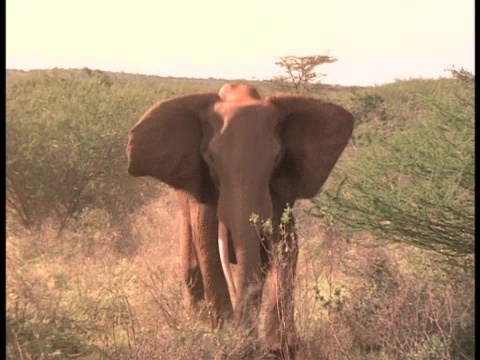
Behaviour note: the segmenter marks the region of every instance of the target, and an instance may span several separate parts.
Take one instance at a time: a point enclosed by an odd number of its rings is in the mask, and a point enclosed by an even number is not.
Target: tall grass
[[[129,178],[126,174],[125,144],[127,131],[150,105],[161,98],[196,91],[217,91],[220,85],[217,80],[196,81],[184,79],[152,78],[126,74],[109,74],[88,70],[57,71],[7,72],[7,153],[6,334],[8,359],[267,359],[252,329],[240,330],[227,323],[221,330],[211,330],[207,320],[184,309],[178,254],[178,206],[171,191],[153,180]],[[332,199],[317,202],[323,207],[323,221],[311,216],[311,201],[300,201],[294,209],[299,225],[300,249],[295,291],[295,320],[299,340],[298,359],[474,359],[474,280],[472,274],[442,262],[444,255],[403,244],[385,245],[380,235],[367,226],[354,235],[344,232],[339,223],[341,207],[331,207]],[[443,118],[445,108],[437,109],[433,104],[457,106],[458,87],[451,78],[435,81],[414,80],[365,89],[320,89],[321,97],[335,99],[364,118],[357,126],[355,143],[347,151],[326,188],[331,193],[344,174],[366,162],[376,141],[369,134],[385,131],[400,145],[408,142],[416,123],[422,129]],[[463,160],[469,160],[470,139],[462,144],[454,131],[456,122],[441,120],[445,137],[463,151]],[[437,147],[450,170],[469,164],[450,159],[450,147]],[[397,171],[399,178],[408,176],[408,168],[397,163],[388,168]],[[406,208],[411,207],[419,194],[407,189]],[[263,97],[276,90],[267,83],[259,83]],[[464,204],[456,192],[450,205]],[[367,182],[373,173],[359,172]],[[446,186],[451,178],[443,175]],[[464,114],[458,106],[455,114]]]

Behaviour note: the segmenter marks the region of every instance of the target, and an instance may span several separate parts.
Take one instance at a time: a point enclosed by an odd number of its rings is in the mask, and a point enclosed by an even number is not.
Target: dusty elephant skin
[[[273,249],[272,244],[262,244],[256,229],[248,222],[252,213],[258,214],[261,219],[272,219],[275,228],[287,203],[293,206],[296,199],[312,197],[319,191],[351,137],[353,126],[352,115],[339,106],[309,97],[280,94],[261,99],[257,91],[248,85],[225,84],[218,94],[209,93],[180,96],[161,101],[150,108],[130,131],[128,145],[128,172],[134,176],[152,176],[176,189],[183,216],[180,239],[186,302],[193,309],[204,298],[210,307],[213,326],[217,326],[223,317],[233,312],[238,322],[247,319],[251,309],[259,307],[264,282],[269,282],[264,298],[266,313],[266,345],[271,349],[283,349],[285,342],[292,342],[282,332],[281,326],[294,330],[293,309],[285,304],[292,299],[293,279],[298,251],[288,251],[288,272],[268,255],[267,249]],[[232,280],[228,260],[237,262],[236,281]],[[290,249],[296,249],[296,236],[290,236]]]

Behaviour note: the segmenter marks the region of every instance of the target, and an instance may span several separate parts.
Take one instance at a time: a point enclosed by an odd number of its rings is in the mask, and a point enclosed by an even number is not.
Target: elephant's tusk
[[[236,290],[231,270],[230,266],[228,248],[228,230],[226,226],[219,220],[218,233],[218,241],[220,257],[223,271],[226,279],[230,294],[232,302],[234,304],[236,297]]]

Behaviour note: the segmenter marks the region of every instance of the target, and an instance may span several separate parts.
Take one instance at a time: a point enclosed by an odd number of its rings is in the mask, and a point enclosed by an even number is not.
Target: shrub
[[[356,126],[363,123],[367,122],[376,121],[386,121],[389,117],[385,101],[380,95],[376,94],[368,94],[363,95],[357,92],[353,95],[351,100],[353,104],[350,109],[355,118],[355,122]]]
[[[313,202],[315,206],[315,215],[334,222],[337,228],[351,236],[355,233],[367,231],[385,241],[405,243],[435,251],[442,255],[444,261],[473,270],[474,234],[474,99],[473,83],[467,83],[456,76],[456,81],[436,94],[434,98],[423,95],[419,98],[430,110],[422,116],[412,118],[400,128],[394,131],[391,127],[368,123],[357,128],[357,132],[369,137],[368,145],[346,154],[346,160],[340,162],[336,173],[324,191]]]
[[[126,137],[129,129],[148,105],[158,93],[158,89],[139,100],[146,93],[126,89],[122,82],[114,81],[105,73],[87,70],[79,74],[59,70],[35,73],[25,77],[7,79],[6,168],[7,211],[19,220],[25,228],[38,228],[43,221],[51,217],[57,222],[59,231],[63,229],[67,221],[81,213],[86,206],[103,208],[114,215],[124,214],[142,200],[138,190],[133,190],[134,181],[126,173]],[[149,183],[143,182],[144,188]]]

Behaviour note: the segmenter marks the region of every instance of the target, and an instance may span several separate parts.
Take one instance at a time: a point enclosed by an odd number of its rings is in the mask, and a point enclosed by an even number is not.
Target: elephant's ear
[[[174,97],[161,101],[154,105],[143,115],[135,126],[130,130],[127,148],[128,162],[128,173],[134,176],[152,176],[164,182],[177,189],[182,189],[194,195],[200,194],[199,190],[208,175],[208,170],[200,155],[200,146],[202,139],[202,128],[201,119],[205,117],[208,110],[219,98],[217,94],[210,93]]]
[[[274,175],[271,185],[273,191],[287,199],[310,198],[316,195],[324,183],[347,144],[351,136],[353,128],[353,116],[340,106],[309,97],[288,95],[276,95],[265,99],[277,107],[281,115],[281,128],[280,132],[285,148],[285,154]]]

